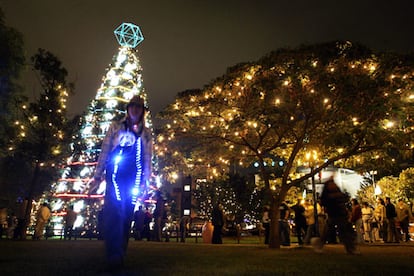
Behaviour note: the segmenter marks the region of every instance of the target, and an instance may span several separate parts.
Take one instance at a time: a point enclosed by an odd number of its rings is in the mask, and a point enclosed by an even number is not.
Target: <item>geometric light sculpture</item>
[[[126,47],[134,48],[140,43],[144,40],[144,38],[140,29],[138,26],[131,23],[122,23],[120,26],[115,29],[114,33],[119,44]]]

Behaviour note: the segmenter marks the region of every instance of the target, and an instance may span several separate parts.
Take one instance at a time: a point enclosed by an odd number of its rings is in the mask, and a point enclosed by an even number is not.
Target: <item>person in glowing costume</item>
[[[122,267],[128,243],[131,224],[136,203],[139,197],[145,192],[146,184],[149,180],[151,173],[152,139],[151,131],[145,125],[145,111],[144,100],[138,96],[134,96],[127,105],[127,116],[118,122],[113,122],[104,138],[94,177],[95,186],[102,181],[105,170],[106,190],[103,217],[103,232],[105,243],[108,264],[111,269]]]

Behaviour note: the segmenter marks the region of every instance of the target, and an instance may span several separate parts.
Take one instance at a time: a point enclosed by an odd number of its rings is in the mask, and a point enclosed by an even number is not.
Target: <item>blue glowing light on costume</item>
[[[141,152],[141,141],[142,143],[141,137],[138,137],[137,141],[136,142],[136,166],[137,170],[136,171],[136,175],[135,184],[132,191],[132,204],[135,205],[137,201],[139,192],[139,187],[141,182],[142,172]]]
[[[141,181],[142,172],[141,155],[141,142],[142,142],[140,137],[138,137],[136,141],[136,173],[135,182],[133,187],[131,191],[131,204],[135,205],[137,201],[139,193],[139,188]],[[119,185],[117,181],[117,175],[120,161],[122,160],[123,149],[121,148],[119,152],[115,157],[114,162],[114,170],[111,176],[115,192],[116,199],[119,201],[122,201]]]
[[[131,192],[133,196],[137,196],[139,192],[139,189],[135,187],[134,187]]]
[[[120,163],[119,162],[122,160],[122,156],[120,155],[118,155],[114,158],[116,159],[114,160],[116,165]],[[121,154],[121,152],[119,153]]]
[[[135,25],[131,23],[123,23],[115,29],[114,33],[119,44],[126,47],[134,48],[144,40],[144,38],[139,26]]]
[[[118,171],[119,163],[122,158],[123,149],[121,149],[117,156],[115,158],[114,166],[114,170],[112,176],[111,176],[114,187],[116,197],[119,202],[121,199],[120,191],[119,186],[116,180],[116,176]]]

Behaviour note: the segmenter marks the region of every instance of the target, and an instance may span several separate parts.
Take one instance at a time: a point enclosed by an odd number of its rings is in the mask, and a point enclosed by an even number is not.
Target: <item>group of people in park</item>
[[[2,208],[3,211],[1,216],[0,221],[2,221],[2,230],[0,234],[0,239],[5,233],[7,238],[16,240],[20,240],[27,237],[21,233],[26,230],[24,229],[25,219],[24,220],[25,214],[26,204],[19,204],[18,208],[18,214],[14,213],[8,214],[7,208]],[[34,240],[39,240],[44,237],[46,227],[48,223],[51,216],[51,211],[48,203],[44,202],[37,209],[35,214],[35,218],[34,231],[32,238]]]
[[[133,218],[133,222],[132,226],[134,239],[138,241],[140,240],[155,241],[159,242],[163,240],[163,236],[165,236],[166,241],[170,240],[168,235],[163,235],[163,230],[168,220],[168,209],[164,199],[161,195],[161,193],[157,192],[157,202],[154,210],[152,214],[148,206],[146,206],[144,211],[144,206],[140,205],[134,214]],[[153,226],[151,230],[151,222]]]
[[[356,253],[356,245],[359,244],[380,242],[389,243],[410,242],[409,224],[413,219],[411,208],[403,199],[398,199],[398,203],[394,204],[390,197],[381,198],[377,197],[375,206],[371,206],[368,202],[362,202],[362,207],[356,198],[350,199],[348,195],[342,192],[332,178],[325,183],[320,197],[316,203],[309,199],[302,200],[300,197],[294,205],[288,207],[285,202],[280,205],[279,212],[279,232],[280,244],[283,246],[290,246],[290,229],[291,225],[286,223],[289,219],[294,222],[295,233],[299,245],[314,245],[316,250],[320,251],[325,243],[336,243],[340,242],[344,244],[347,253],[352,254]],[[262,223],[264,230],[265,237],[264,242],[269,244],[269,228],[270,222],[269,207],[265,206],[263,212]]]
[[[356,199],[352,199],[352,205],[351,220],[355,226],[358,243],[369,243],[378,242],[391,243],[410,242],[409,225],[410,221],[413,221],[413,217],[411,209],[404,201],[403,199],[398,199],[398,202],[394,205],[390,197],[385,197],[385,200],[378,196],[375,208],[367,202],[362,202],[362,208]]]

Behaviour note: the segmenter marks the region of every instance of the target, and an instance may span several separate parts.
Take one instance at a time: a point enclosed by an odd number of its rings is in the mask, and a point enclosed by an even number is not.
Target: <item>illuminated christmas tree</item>
[[[87,114],[82,119],[79,135],[73,143],[73,153],[62,172],[61,179],[52,185],[52,211],[56,213],[52,220],[54,229],[62,229],[63,216],[67,207],[72,204],[78,215],[75,227],[84,231],[83,235],[91,236],[97,233],[98,215],[102,208],[105,189],[105,181],[96,189],[90,189],[89,184],[92,180],[102,141],[112,121],[124,117],[126,112],[126,105],[133,96],[138,95],[144,99],[146,107],[148,107],[147,96],[143,88],[142,69],[137,54],[136,46],[144,40],[139,26],[129,23],[122,23],[114,32],[118,41],[121,46],[108,68],[95,98],[88,106]],[[141,191],[149,198],[151,191],[155,189],[156,181],[152,181],[146,191]],[[147,111],[146,118],[146,125],[152,130],[151,114]],[[147,198],[140,198],[141,202]]]

